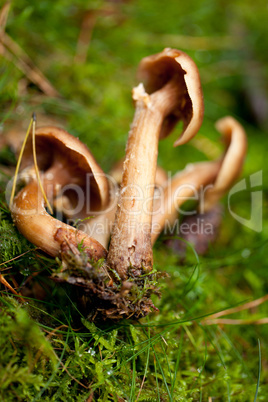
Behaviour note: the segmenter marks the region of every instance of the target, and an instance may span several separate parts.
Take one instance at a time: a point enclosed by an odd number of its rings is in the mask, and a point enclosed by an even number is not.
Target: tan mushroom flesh
[[[192,164],[187,167],[172,178],[171,182],[165,188],[162,201],[162,207],[161,211],[153,216],[153,221],[152,244],[154,244],[157,238],[164,228],[166,224],[172,225],[178,217],[178,209],[187,199],[194,196],[199,192],[201,188],[205,189],[204,195],[200,207],[202,213],[206,212],[211,209],[230,188],[241,172],[247,148],[247,141],[245,132],[242,126],[232,117],[226,117],[216,122],[216,127],[223,136],[226,148],[222,157],[217,161],[211,161]]]
[[[68,200],[68,207],[71,212],[74,208],[82,219],[86,216],[105,207],[109,201],[109,188],[107,180],[103,172],[86,146],[77,139],[65,131],[54,127],[46,127],[36,130],[36,144],[37,160],[45,192],[50,202],[54,201],[57,197]],[[93,252],[92,259],[103,258],[106,254],[105,250],[95,239],[91,239],[85,234],[53,218],[46,212],[43,200],[35,177],[30,177],[28,184],[17,195],[11,208],[14,221],[21,233],[27,238],[50,255],[57,256],[60,250],[59,239],[64,238],[66,230],[66,239],[72,238],[78,245],[83,238],[89,253]],[[27,144],[24,156],[23,167],[29,169],[33,164],[31,144]]]
[[[205,193],[204,211],[210,210],[212,206],[216,204],[231,187],[240,174],[242,169],[247,149],[247,139],[245,131],[241,124],[231,116],[227,116],[217,121],[215,125],[218,131],[222,134],[226,150],[224,155],[223,155],[221,167],[216,179],[212,188]]]
[[[145,82],[132,90],[136,108],[135,114],[129,135],[126,150],[120,196],[118,203],[116,218],[107,259],[109,266],[116,271],[123,280],[127,278],[129,269],[142,273],[151,271],[153,262],[152,255],[151,236],[152,214],[159,139],[168,135],[178,121],[182,120],[184,125],[182,135],[175,145],[183,144],[192,138],[201,126],[203,114],[203,101],[199,76],[197,68],[192,60],[183,52],[172,49],[165,49],[164,51],[156,55],[145,58],[140,64],[140,72]]]

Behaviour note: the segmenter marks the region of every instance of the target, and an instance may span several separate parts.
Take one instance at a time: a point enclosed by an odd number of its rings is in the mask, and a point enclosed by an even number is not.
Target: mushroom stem
[[[18,229],[26,238],[48,254],[54,257],[60,256],[66,246],[70,245],[76,247],[81,246],[90,259],[97,260],[106,257],[107,252],[103,246],[94,239],[89,237],[83,232],[72,227],[52,217],[45,211],[44,200],[37,182],[33,180],[23,188],[15,198],[11,207],[12,217]]]
[[[117,186],[121,184],[122,180],[123,169],[124,159],[122,159],[117,162],[109,173],[110,178],[111,177],[115,184],[116,190],[118,190]],[[155,187],[162,187],[167,182],[168,178],[168,176],[166,172],[163,168],[158,165],[156,169],[155,183]]]
[[[142,84],[133,89],[133,98],[136,102],[136,109],[133,123],[129,135],[126,151],[121,189],[114,229],[108,255],[108,264],[117,271],[121,279],[126,279],[128,268],[133,267],[141,272],[151,272],[153,263],[151,240],[151,229],[155,179],[157,163],[159,135],[165,118],[177,107],[182,96],[181,85],[177,82],[182,79],[178,74],[162,88],[151,95],[146,93]]]
[[[98,212],[89,219],[80,221],[82,222],[77,225],[77,228],[88,234],[89,236],[94,238],[100,243],[107,249],[109,242],[111,233],[115,218],[116,210],[118,202],[118,185],[121,184],[122,178],[123,164],[124,160],[120,160],[115,166],[109,174],[114,181],[113,185],[110,186],[110,202],[104,211]],[[156,194],[159,188],[163,187],[166,182],[167,182],[168,178],[167,174],[163,168],[157,166],[155,181],[154,200],[154,209],[156,204]]]
[[[97,240],[101,245],[107,249],[109,242],[112,229],[114,223],[117,203],[118,198],[113,191],[110,203],[106,208],[105,211],[98,212],[95,216],[87,220],[83,220],[76,226],[91,237]]]
[[[83,219],[90,215],[91,205],[94,211],[103,210],[109,202],[109,188],[108,181],[103,172],[86,146],[77,139],[65,131],[54,127],[43,127],[35,131],[36,144],[26,144],[23,161],[28,183],[19,193],[10,207],[15,224],[23,235],[30,241],[52,256],[57,256],[71,248],[75,250],[80,244],[90,259],[98,260],[106,257],[107,251],[98,241],[90,237],[82,231],[65,224],[49,215],[45,209],[45,195],[50,203],[60,207],[58,212],[72,219]],[[33,155],[36,149],[35,164],[40,170],[41,174],[38,181],[42,180],[43,194],[37,184],[38,170],[33,174]],[[66,214],[63,210],[64,204],[68,206]],[[84,202],[87,196],[89,202]]]

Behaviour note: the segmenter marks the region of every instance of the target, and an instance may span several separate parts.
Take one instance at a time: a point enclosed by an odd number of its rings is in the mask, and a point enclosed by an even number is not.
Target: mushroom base
[[[107,320],[117,321],[123,319],[139,319],[149,314],[152,310],[158,311],[151,299],[152,294],[156,294],[160,298],[160,292],[156,285],[158,276],[166,276],[165,273],[149,273],[142,272],[137,276],[136,270],[130,267],[128,274],[128,280],[123,281],[119,278],[118,274],[110,269],[104,260],[96,262],[90,261],[87,255],[82,251],[68,249],[64,251],[61,255],[62,264],[60,270],[52,275],[52,279],[57,282],[68,284],[77,290],[78,299],[77,299],[89,321],[100,322]]]

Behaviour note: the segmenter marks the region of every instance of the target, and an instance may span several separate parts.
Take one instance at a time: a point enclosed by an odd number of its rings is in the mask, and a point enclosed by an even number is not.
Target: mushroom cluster
[[[133,98],[136,107],[134,119],[128,137],[124,162],[119,164],[110,174],[108,179],[86,146],[65,131],[54,127],[39,128],[35,133],[37,162],[42,184],[47,200],[53,207],[55,217],[47,212],[45,199],[37,176],[33,168],[33,146],[27,142],[23,159],[24,186],[17,194],[10,206],[13,219],[20,232],[34,244],[48,254],[61,260],[60,270],[53,275],[54,280],[71,284],[81,289],[89,320],[131,318],[141,318],[156,308],[151,300],[152,293],[159,294],[155,281],[158,273],[154,272],[152,246],[168,221],[172,223],[177,218],[179,205],[203,186],[212,185],[205,195],[205,210],[209,211],[230,187],[240,172],[246,149],[246,138],[242,127],[231,116],[217,122],[217,127],[224,137],[227,149],[219,160],[198,163],[188,166],[169,181],[165,172],[157,166],[158,142],[168,136],[180,120],[183,126],[182,133],[173,146],[183,145],[194,137],[200,128],[203,117],[203,98],[198,70],[192,59],[182,51],[166,48],[161,53],[142,59],[139,69],[140,84],[133,89]],[[76,221],[76,227],[62,221]],[[181,197],[176,197],[179,188]],[[121,183],[118,191],[116,183]],[[159,188],[161,196],[159,201]]]

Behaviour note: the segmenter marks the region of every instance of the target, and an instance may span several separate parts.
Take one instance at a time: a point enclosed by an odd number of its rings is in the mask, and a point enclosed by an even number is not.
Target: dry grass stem
[[[8,0],[3,6],[0,11],[0,38],[1,40],[5,32],[5,29],[7,21],[10,8],[11,3]]]
[[[44,75],[38,67],[36,67],[25,51],[8,35],[5,32],[0,38],[0,40],[4,48],[3,56],[7,58],[10,61],[26,75],[28,79],[40,88],[47,96],[52,97],[58,97],[60,96],[59,92],[55,89],[49,81]]]
[[[268,295],[266,295],[260,298],[244,304],[243,305],[228,309],[221,311],[210,316],[205,320],[203,322],[207,320],[208,319],[210,320],[227,315],[232,314],[245,310],[249,309],[254,308],[262,304],[267,301],[268,301]]]
[[[6,287],[14,294],[19,297],[19,301],[24,302],[26,301],[22,298],[22,295],[15,290],[6,280],[2,274],[0,274],[0,282]]]
[[[20,258],[26,254],[30,253],[30,252],[38,250],[38,248],[34,248],[34,249],[29,250],[15,257],[0,264],[0,266],[5,265],[8,263],[9,263],[15,260]],[[0,269],[1,272],[6,269],[8,268],[6,268],[2,269],[4,270]]]
[[[77,64],[78,63],[82,64],[86,62],[87,54],[90,44],[94,27],[99,13],[99,11],[95,10],[89,10],[85,12],[82,22],[79,37],[77,43],[76,54],[74,60]]]
[[[261,325],[268,324],[268,316],[267,318],[257,319],[220,319],[206,320],[201,323],[204,325]]]

